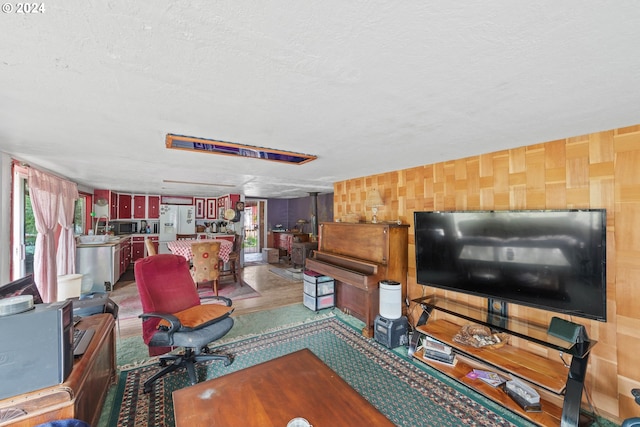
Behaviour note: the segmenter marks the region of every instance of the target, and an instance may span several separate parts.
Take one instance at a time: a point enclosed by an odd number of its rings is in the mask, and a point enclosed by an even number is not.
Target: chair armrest
[[[231,307],[232,303],[232,300],[226,297],[218,296],[205,296],[200,298],[201,301],[205,300],[209,300],[214,299],[224,302],[227,307]]]
[[[172,314],[166,313],[153,312],[151,313],[144,313],[138,316],[140,318],[144,321],[150,318],[158,318],[163,319],[170,323],[170,328],[165,332],[171,334],[182,327],[182,325],[178,318]]]

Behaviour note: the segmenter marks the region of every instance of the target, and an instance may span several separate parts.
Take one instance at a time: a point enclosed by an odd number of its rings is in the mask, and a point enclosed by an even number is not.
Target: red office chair
[[[145,382],[144,391],[149,392],[156,380],[166,374],[182,367],[186,368],[192,384],[197,384],[197,378],[194,363],[205,360],[224,360],[226,366],[233,362],[231,356],[210,353],[207,345],[227,334],[234,322],[230,315],[232,311],[230,299],[217,296],[207,298],[220,300],[224,304],[202,304],[189,270],[189,265],[184,257],[171,254],[160,254],[140,259],[134,265],[135,278],[142,304],[143,314],[139,316],[143,322],[143,340],[149,347],[150,356],[165,354],[175,347],[184,347],[184,353],[161,356],[159,365],[164,368]]]

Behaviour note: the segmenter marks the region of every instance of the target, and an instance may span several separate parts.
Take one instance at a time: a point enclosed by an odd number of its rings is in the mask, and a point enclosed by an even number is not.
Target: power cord
[[[594,416],[595,422],[597,426],[602,427],[600,423],[600,417],[597,411],[594,406],[586,384],[584,384],[583,387],[584,392],[587,399],[587,402],[592,415]]]

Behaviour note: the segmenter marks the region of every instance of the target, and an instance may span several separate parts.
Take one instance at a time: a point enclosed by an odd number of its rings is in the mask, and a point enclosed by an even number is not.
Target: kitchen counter
[[[78,243],[76,246],[76,273],[91,277],[92,289],[102,289],[110,291],[126,270],[131,261],[131,235],[124,235],[122,236],[113,236],[103,243]]]
[[[199,232],[195,234],[197,234],[197,238],[200,239],[209,239],[224,238],[228,239],[232,241],[235,237],[235,234],[229,233],[213,233]]]
[[[158,234],[146,234],[136,233],[138,234],[133,234],[117,236],[112,236],[107,242],[101,243],[97,243],[81,244],[77,239],[76,248],[99,247],[110,247],[118,245],[123,242],[132,237],[147,237],[158,236]]]

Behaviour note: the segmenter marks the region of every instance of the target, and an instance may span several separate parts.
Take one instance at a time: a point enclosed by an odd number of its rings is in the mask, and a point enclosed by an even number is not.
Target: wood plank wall
[[[409,272],[407,282],[409,298],[416,298],[426,293],[442,292],[416,285],[413,211],[430,210],[607,208],[607,301],[608,319],[606,323],[577,318],[571,320],[586,325],[590,337],[598,341],[590,359],[587,387],[597,412],[602,416],[617,422],[639,414],[640,409],[629,392],[633,388],[640,388],[640,363],[637,356],[640,352],[640,125],[627,127],[434,164],[338,182],[334,186],[334,218],[338,219],[354,213],[371,221],[371,211],[363,206],[367,188],[378,187],[385,203],[378,213],[378,220],[388,221],[400,219],[404,223],[409,223]],[[547,324],[553,313],[522,307],[514,307],[510,304],[510,315],[529,318]],[[456,298],[477,304],[485,303],[477,298],[457,294]],[[409,309],[414,324],[419,314],[414,306]],[[516,341],[513,345],[527,345]],[[547,356],[558,358],[557,353]],[[582,407],[588,407],[585,399]]]

